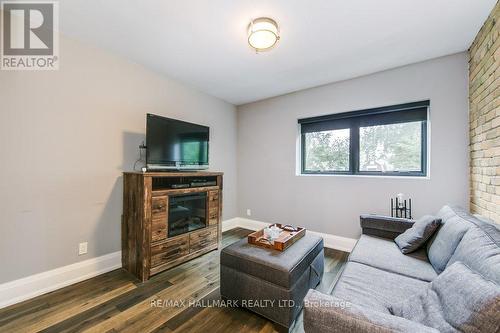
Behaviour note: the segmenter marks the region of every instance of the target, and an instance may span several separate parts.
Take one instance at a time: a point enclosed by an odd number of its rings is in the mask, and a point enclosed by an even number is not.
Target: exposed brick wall
[[[500,71],[496,71],[500,66],[500,1],[495,7],[473,42],[469,50],[469,91],[470,113],[470,145],[471,167],[471,211],[483,215],[500,224]]]

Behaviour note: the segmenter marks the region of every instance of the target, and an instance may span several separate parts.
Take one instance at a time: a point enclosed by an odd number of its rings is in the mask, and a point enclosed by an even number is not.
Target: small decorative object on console
[[[404,199],[404,194],[400,193],[398,193],[395,199],[391,198],[391,217],[406,218],[412,219],[412,201],[410,197],[408,200]]]
[[[248,235],[248,243],[251,244],[263,247],[274,249],[279,251],[283,251],[293,244],[296,241],[301,238],[305,235],[306,229],[301,227],[297,227],[295,228],[289,225],[284,226],[278,223],[277,223],[269,227],[255,232]],[[290,228],[295,229],[295,231],[289,231]]]

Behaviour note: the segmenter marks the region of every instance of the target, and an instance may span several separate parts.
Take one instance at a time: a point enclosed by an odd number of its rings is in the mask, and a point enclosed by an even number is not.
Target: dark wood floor
[[[210,253],[157,275],[145,283],[140,283],[122,270],[116,270],[12,306],[0,310],[0,332],[161,332],[274,332],[274,326],[268,320],[243,309],[214,307],[188,306],[189,301],[203,300],[206,304],[219,298],[219,250]],[[346,259],[348,253],[325,249],[325,273],[318,289],[324,292],[330,292]],[[238,228],[223,233],[223,246],[230,244],[247,235],[250,231]],[[185,304],[173,304],[178,306],[151,307],[153,300],[185,300]],[[293,328],[293,332],[303,332],[301,316]]]

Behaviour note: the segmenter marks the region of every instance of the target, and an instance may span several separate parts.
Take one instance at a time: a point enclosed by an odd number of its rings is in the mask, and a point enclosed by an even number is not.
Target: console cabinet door
[[[215,201],[213,202],[217,201],[218,203],[219,197],[219,191],[217,190],[212,190],[210,191],[209,192],[209,200],[211,201]]]
[[[217,190],[213,190],[208,192],[208,224],[211,225],[215,225],[220,222],[219,221],[219,191]]]
[[[156,242],[167,239],[167,230],[168,208],[168,196],[159,196],[157,197],[152,197],[152,205],[151,210],[152,214],[151,239],[152,242]]]

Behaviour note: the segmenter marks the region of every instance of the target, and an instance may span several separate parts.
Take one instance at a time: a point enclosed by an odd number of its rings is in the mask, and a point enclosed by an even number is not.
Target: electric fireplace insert
[[[170,196],[169,198],[168,221],[168,237],[172,237],[199,229],[206,227],[206,213],[207,193],[205,192],[191,194]]]

